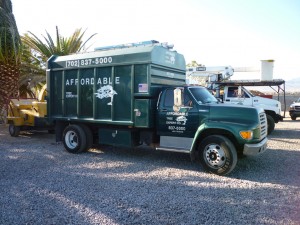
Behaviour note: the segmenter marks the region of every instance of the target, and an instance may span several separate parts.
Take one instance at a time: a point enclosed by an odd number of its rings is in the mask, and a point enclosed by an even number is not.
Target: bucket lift
[[[210,89],[213,82],[227,80],[233,75],[234,71],[234,69],[230,66],[215,66],[211,67],[200,66],[196,67],[187,67],[186,72],[186,83],[189,84],[195,84],[205,86]]]

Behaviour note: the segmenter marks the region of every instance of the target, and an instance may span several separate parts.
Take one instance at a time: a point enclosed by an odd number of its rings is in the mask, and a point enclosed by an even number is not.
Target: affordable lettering
[[[66,79],[66,86],[77,85],[94,85],[96,80],[96,84],[99,85],[105,85],[120,84],[120,77],[116,77],[113,79],[110,77],[102,77],[104,78],[99,78],[95,80],[95,78],[91,78],[73,79]]]

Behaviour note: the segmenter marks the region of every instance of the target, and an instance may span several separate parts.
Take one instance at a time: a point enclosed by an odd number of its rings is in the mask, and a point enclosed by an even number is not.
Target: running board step
[[[156,150],[165,151],[173,152],[188,153],[188,154],[190,153],[190,149],[176,148],[161,147],[156,147]]]

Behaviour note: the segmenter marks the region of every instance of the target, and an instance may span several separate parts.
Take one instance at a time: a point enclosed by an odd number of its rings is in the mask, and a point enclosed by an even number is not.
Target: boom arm
[[[230,66],[222,66],[208,67],[201,66],[197,67],[188,67],[186,71],[187,81],[188,84],[200,84],[206,86],[205,83],[213,81],[218,81],[225,80],[229,78],[233,75],[234,71],[234,69]]]

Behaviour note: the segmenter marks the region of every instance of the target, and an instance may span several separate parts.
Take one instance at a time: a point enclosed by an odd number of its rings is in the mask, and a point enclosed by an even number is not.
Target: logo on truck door
[[[186,125],[187,119],[185,116],[180,116],[176,118],[177,124],[184,125]],[[183,122],[181,124],[177,122]]]

